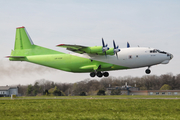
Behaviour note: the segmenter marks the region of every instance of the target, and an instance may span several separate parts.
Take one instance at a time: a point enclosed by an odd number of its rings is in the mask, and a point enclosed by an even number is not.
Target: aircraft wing
[[[96,46],[90,47],[78,45],[63,44],[60,44],[56,46],[61,47],[68,49],[66,50],[69,50],[73,52],[80,53],[81,54],[86,53],[90,55],[114,55],[114,48],[110,48],[109,50],[109,48],[106,50],[103,49],[103,46]]]
[[[71,51],[74,52],[82,54],[82,53],[86,53],[83,49],[89,48],[86,46],[76,45],[64,44],[60,44],[58,45],[57,46],[57,47],[61,47],[66,48],[66,49]]]

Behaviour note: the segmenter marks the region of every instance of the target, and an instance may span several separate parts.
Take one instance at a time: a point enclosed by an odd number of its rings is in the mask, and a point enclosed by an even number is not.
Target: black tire
[[[146,74],[150,74],[151,72],[151,70],[150,69],[146,69],[145,73],[146,71]]]
[[[97,75],[98,77],[102,77],[104,75],[99,71],[98,70]]]
[[[95,75],[95,72],[91,72],[90,75],[91,77],[95,77],[96,73]]]
[[[103,73],[104,77],[108,77],[109,75],[109,73],[107,72],[105,72]]]

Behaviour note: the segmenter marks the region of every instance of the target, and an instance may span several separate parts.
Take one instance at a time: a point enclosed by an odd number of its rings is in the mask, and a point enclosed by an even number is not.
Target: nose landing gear
[[[146,74],[150,74],[151,72],[151,70],[150,69],[146,69],[145,73],[146,71]]]
[[[150,67],[147,67],[149,68],[145,70],[146,74],[150,74],[151,72],[150,68],[149,70]]]
[[[91,72],[90,75],[91,77],[95,77],[97,75],[99,77],[103,77],[101,76],[108,77],[109,75],[109,73],[107,72],[103,72],[103,73],[100,71],[96,72]]]

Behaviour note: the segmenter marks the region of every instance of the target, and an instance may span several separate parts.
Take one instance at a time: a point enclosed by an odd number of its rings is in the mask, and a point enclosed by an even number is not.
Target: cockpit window
[[[157,50],[155,48],[154,50],[150,50],[150,53],[157,53]]]
[[[153,49],[155,50],[150,50],[150,53],[159,53],[168,54],[166,52],[158,50],[159,49]]]

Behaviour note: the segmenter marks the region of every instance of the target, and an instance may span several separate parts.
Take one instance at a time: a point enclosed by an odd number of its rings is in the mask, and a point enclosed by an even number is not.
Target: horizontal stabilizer
[[[25,56],[6,56],[6,58],[25,58]]]
[[[23,61],[27,58],[24,56],[6,56],[7,59],[8,57],[10,61]]]

